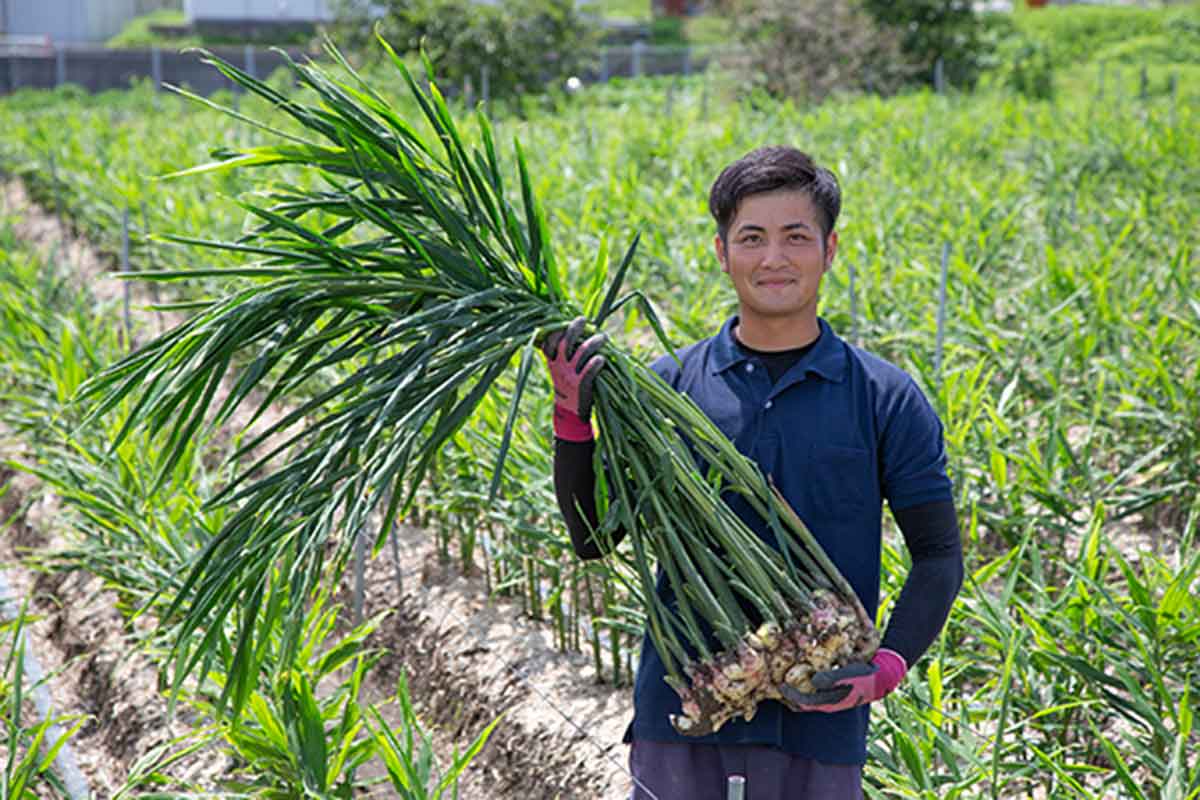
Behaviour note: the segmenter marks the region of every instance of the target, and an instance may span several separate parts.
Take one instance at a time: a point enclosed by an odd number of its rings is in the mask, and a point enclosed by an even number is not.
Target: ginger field
[[[1200,798],[1200,548],[1200,100],[1194,67],[1127,69],[1082,64],[1062,77],[1055,100],[1031,100],[1003,89],[836,99],[809,110],[744,92],[721,74],[612,83],[496,109],[493,134],[511,187],[519,187],[511,141],[520,142],[569,293],[585,306],[637,232],[642,240],[625,282],[646,296],[675,344],[710,335],[735,305],[712,253],[706,192],[721,166],[762,143],[794,143],[834,169],[844,188],[839,254],[826,280],[821,312],[837,331],[913,373],[945,421],[968,576],[942,637],[874,713],[866,791],[873,798]],[[74,796],[36,746],[47,729],[22,696],[18,640],[54,644],[36,625],[74,603],[106,598],[111,652],[142,661],[142,694],[121,701],[147,715],[138,730],[181,726],[158,738],[130,736],[121,757],[82,761],[99,796],[431,796],[473,740],[483,753],[462,775],[482,797],[516,796],[523,774],[536,797],[619,798],[629,790],[619,738],[643,619],[621,580],[574,558],[552,494],[549,381],[534,375],[515,419],[508,420],[519,358],[434,461],[403,526],[381,531],[377,515],[356,532],[370,561],[361,598],[352,560],[332,559],[309,597],[273,590],[248,624],[236,604],[196,621],[187,575],[236,508],[206,504],[228,483],[249,414],[187,432],[184,458],[164,460],[172,428],[136,429],[113,448],[134,400],[97,415],[77,398],[83,382],[237,283],[220,274],[254,256],[188,242],[235,242],[253,224],[240,204],[285,185],[320,190],[312,174],[291,166],[226,170],[159,179],[210,160],[210,151],[274,142],[272,135],[197,102],[141,87],[93,98],[68,90],[0,99],[0,166],[8,182],[0,212],[0,504],[10,568],[29,603],[11,602],[3,634],[7,786],[34,785],[38,796]],[[433,596],[469,629],[473,613],[492,615],[478,638],[454,641],[455,653],[493,647],[476,680],[453,679],[454,664],[437,660],[440,621],[417,622]],[[53,694],[61,731],[86,755],[90,740],[120,723],[84,680]],[[648,361],[662,351],[643,309],[631,303],[608,324],[608,333]],[[907,557],[895,532],[885,541],[882,620],[900,589]],[[278,419],[353,371],[338,364],[271,408]],[[572,757],[521,761],[519,751],[539,738],[539,724],[574,747]],[[369,78],[418,127],[420,115],[395,73],[380,71]],[[261,99],[228,94],[212,100],[293,131]],[[132,271],[197,270],[193,280],[113,282],[124,260]],[[489,489],[506,430],[513,432],[495,499]],[[280,633],[288,619],[303,627],[298,647]],[[454,108],[471,140],[481,135],[465,109]],[[486,670],[530,689],[513,696]],[[545,645],[531,655],[518,642],[536,637]],[[428,747],[439,767],[410,757]],[[206,396],[215,411],[231,387]]]

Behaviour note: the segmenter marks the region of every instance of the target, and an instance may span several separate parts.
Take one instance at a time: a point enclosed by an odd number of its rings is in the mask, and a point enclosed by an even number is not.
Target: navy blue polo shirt
[[[855,590],[872,619],[878,607],[883,500],[895,509],[952,500],[951,485],[946,474],[942,424],[915,382],[903,370],[840,339],[822,318],[818,342],[773,384],[761,361],[738,347],[732,332],[738,318],[727,320],[717,335],[677,351],[678,362],[666,355],[651,366],[673,388],[688,395],[739,449],[770,477]],[[658,741],[765,745],[828,763],[864,763],[866,754],[867,706],[832,714],[793,712],[774,700],[760,703],[753,721],[731,720],[712,736],[684,738],[673,730],[668,715],[681,713],[679,697],[664,681],[663,663],[648,636],[644,639],[634,692],[634,717],[625,738]],[[753,531],[773,542],[764,520],[738,495],[730,492],[725,499]],[[666,588],[660,575],[659,592]]]

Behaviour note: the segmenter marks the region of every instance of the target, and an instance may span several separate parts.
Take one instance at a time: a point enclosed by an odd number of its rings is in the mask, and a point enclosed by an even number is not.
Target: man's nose
[[[788,262],[787,255],[782,243],[768,240],[762,261],[763,266],[772,267],[777,267],[786,266]]]

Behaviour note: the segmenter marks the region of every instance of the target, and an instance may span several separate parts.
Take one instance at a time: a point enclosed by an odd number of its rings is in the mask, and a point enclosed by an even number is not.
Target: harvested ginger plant
[[[245,258],[237,267],[141,274],[155,280],[205,279],[218,295],[189,305],[196,315],[90,380],[83,393],[103,414],[136,397],[117,442],[137,426],[163,432],[162,475],[181,465],[195,432],[230,419],[239,405],[290,399],[298,408],[270,427],[247,436],[233,458],[239,472],[214,501],[229,508],[224,524],[192,568],[174,608],[182,618],[174,655],[176,687],[204,663],[204,643],[236,619],[234,671],[255,674],[255,633],[269,615],[281,616],[284,647],[297,647],[307,601],[318,582],[337,580],[355,536],[373,513],[382,512],[381,537],[405,511],[439,451],[470,419],[489,392],[509,406],[491,482],[494,496],[542,339],[587,310],[596,328],[627,303],[637,306],[669,349],[655,311],[638,292],[620,293],[635,250],[631,247],[612,275],[603,257],[583,277],[584,297],[570,290],[519,147],[513,169],[502,163],[484,115],[470,132],[460,129],[435,84],[420,85],[387,49],[414,100],[407,112],[374,89],[330,47],[337,73],[312,63],[289,63],[297,88],[280,90],[216,59],[211,62],[281,119],[249,119],[241,110],[228,113],[282,140],[275,145],[214,151],[217,161],[178,173],[283,167],[290,171],[241,203],[253,222],[237,242],[175,241],[212,246]],[[631,532],[608,566],[644,610],[649,635],[688,711],[675,725],[687,734],[709,732],[790,686],[802,690],[811,671],[871,656],[876,634],[853,590],[783,499],[696,406],[611,342],[595,390],[600,455],[610,468],[603,498],[609,524]],[[740,492],[766,523],[775,545],[766,544],[722,499],[722,492]],[[230,680],[225,691],[235,709],[247,701],[254,680]],[[233,389],[220,404],[213,397],[224,378]],[[314,179],[301,186],[290,175],[307,170]],[[517,364],[515,381],[496,383]],[[663,601],[657,574],[674,599]]]

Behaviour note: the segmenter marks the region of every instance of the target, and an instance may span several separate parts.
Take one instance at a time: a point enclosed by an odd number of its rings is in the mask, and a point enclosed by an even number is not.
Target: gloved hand
[[[907,665],[901,655],[889,649],[880,648],[870,663],[857,662],[838,669],[819,672],[813,675],[811,680],[816,692],[802,693],[785,686],[780,690],[788,704],[799,710],[833,713],[881,699],[895,689],[907,672]]]
[[[606,360],[597,353],[608,339],[604,333],[597,333],[581,343],[587,321],[584,317],[578,317],[565,330],[553,332],[542,342],[542,349],[547,361],[555,392],[554,431],[556,437],[569,441],[579,442],[593,440],[594,434],[589,420],[593,402],[593,386],[597,373],[605,366]]]

